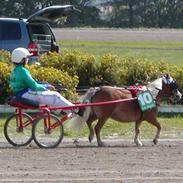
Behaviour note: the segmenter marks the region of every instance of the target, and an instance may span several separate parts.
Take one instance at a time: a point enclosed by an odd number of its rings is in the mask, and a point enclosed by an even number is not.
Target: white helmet
[[[22,47],[18,48],[17,48],[13,50],[11,57],[12,62],[17,63],[21,63],[22,61],[22,59],[26,58],[32,55],[26,48],[20,48]]]

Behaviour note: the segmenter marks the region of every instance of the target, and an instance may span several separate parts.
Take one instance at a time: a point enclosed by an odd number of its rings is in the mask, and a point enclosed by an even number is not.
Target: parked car
[[[66,5],[64,6],[58,5],[54,6],[51,6],[40,10],[35,13],[27,18],[28,19],[16,18],[0,18],[0,49],[6,50],[12,52],[15,48],[19,47],[23,47],[28,49],[33,55],[30,60],[37,60],[38,56],[43,53],[50,51],[54,51],[58,52],[59,51],[59,47],[57,43],[54,35],[48,22],[52,22],[59,18],[59,17],[66,16],[77,11],[77,9],[72,5]]]

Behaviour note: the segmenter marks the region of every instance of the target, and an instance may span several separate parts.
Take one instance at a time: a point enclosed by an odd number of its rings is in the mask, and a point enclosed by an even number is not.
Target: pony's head
[[[180,92],[178,88],[178,86],[176,82],[170,75],[166,74],[165,76],[162,76],[154,81],[147,85],[147,87],[151,92],[155,100],[160,100],[161,97],[168,97],[171,103],[176,103],[182,98],[182,94]]]
[[[163,75],[162,84],[162,91],[164,92],[165,96],[169,97],[170,102],[173,103],[177,103],[182,97],[182,95],[180,91],[179,90],[178,84],[177,84],[176,80],[175,80],[170,76],[168,74],[164,76]]]
[[[157,97],[156,97],[157,99],[163,96],[168,97],[171,103],[177,103],[182,97],[182,95],[178,88],[178,86],[176,82],[170,75],[166,74],[167,75],[163,76],[157,80],[155,81],[157,82],[156,85],[156,89],[160,91],[157,93]]]

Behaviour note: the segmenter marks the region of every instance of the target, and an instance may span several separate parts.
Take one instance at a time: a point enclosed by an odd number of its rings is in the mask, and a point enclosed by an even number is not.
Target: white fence
[[[158,111],[162,113],[183,113],[183,106],[179,105],[165,105],[167,106],[162,106],[158,108]],[[8,106],[10,105],[0,105],[0,113],[11,113],[15,111],[15,108],[13,107]],[[32,112],[34,110],[27,110],[28,112]]]
[[[158,109],[159,112],[164,113],[183,113],[183,106],[181,105],[168,105],[164,106],[160,106]]]

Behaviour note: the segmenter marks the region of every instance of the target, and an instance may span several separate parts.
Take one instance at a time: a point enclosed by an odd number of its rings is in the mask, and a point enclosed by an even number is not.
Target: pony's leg
[[[97,125],[95,127],[95,131],[98,145],[100,147],[104,146],[104,144],[101,139],[100,137],[100,133],[101,129],[105,123],[107,119],[99,119]]]
[[[94,137],[94,130],[92,126],[92,124],[93,120],[88,120],[87,123],[87,125],[89,129],[89,136],[88,137],[90,143],[93,139]]]
[[[160,136],[161,126],[159,122],[158,122],[156,117],[149,119],[148,122],[157,127],[157,131],[155,136],[153,140],[153,143],[156,144],[157,144],[158,140]]]
[[[142,121],[136,121],[135,124],[135,134],[134,141],[137,146],[143,146],[142,142],[140,141],[138,137],[140,132],[140,129],[139,128]]]

